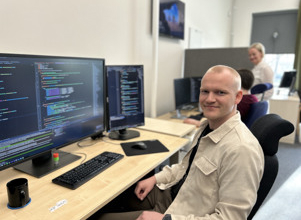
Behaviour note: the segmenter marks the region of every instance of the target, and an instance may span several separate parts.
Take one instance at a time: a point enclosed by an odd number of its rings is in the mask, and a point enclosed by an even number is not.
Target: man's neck
[[[222,119],[224,120],[210,120],[208,119],[210,129],[213,130],[217,129],[217,128],[223,124],[232,117],[236,114],[236,104],[235,107],[235,111],[234,109],[232,113],[228,115],[228,117]]]

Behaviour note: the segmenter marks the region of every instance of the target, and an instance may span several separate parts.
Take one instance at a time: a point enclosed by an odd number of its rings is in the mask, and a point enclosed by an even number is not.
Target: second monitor
[[[144,125],[144,94],[143,71],[143,65],[117,65],[113,66],[106,66],[107,82],[107,86],[108,124],[109,138],[114,139],[121,140],[125,140],[137,137],[140,135],[138,131],[130,130],[127,128],[131,128]]]
[[[181,110],[190,110],[196,107],[196,105],[199,101],[200,88],[201,82],[202,77],[190,77],[188,78],[182,78],[174,79],[174,89],[175,101],[176,113],[175,118],[183,118],[187,117],[181,115]]]

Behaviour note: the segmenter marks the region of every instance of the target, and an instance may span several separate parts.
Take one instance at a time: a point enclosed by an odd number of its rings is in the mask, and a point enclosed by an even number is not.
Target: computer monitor
[[[292,86],[292,82],[293,84],[295,83],[296,75],[296,71],[288,71],[284,72],[284,73],[281,79],[281,81],[279,87],[282,88],[290,88]]]
[[[52,150],[60,148],[88,137],[95,137],[105,131],[105,90],[104,59],[71,57],[29,55],[11,54],[0,54],[0,159],[0,170],[13,166],[17,169],[37,177],[40,177],[80,158],[79,156],[63,152],[59,152],[59,164],[54,164],[52,158]]]
[[[293,95],[296,90],[295,91],[295,87],[296,77],[294,77],[289,88],[289,92],[288,95]]]
[[[128,129],[130,128],[134,128],[145,124],[144,115],[144,98],[143,65],[110,65],[106,66],[107,84],[107,96],[108,124],[109,138],[114,139],[121,140],[125,140],[133,138],[140,136],[140,132],[133,130]]]
[[[191,95],[191,103],[198,103],[199,101],[200,89],[202,77],[191,77],[190,79]]]
[[[190,78],[177,78],[179,79],[174,79],[174,93],[175,101],[176,115],[172,117],[177,118],[184,118],[186,117],[181,115],[181,110],[184,109],[190,109],[192,105],[191,104],[191,85]]]

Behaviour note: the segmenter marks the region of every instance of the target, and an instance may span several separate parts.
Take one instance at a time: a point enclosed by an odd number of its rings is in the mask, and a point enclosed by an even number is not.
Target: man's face
[[[211,129],[215,129],[226,121],[236,113],[236,106],[240,101],[242,97],[242,91],[238,90],[236,82],[233,75],[227,70],[223,70],[222,73],[211,72],[207,72],[203,78],[201,84],[201,89],[199,99],[201,107],[203,111],[205,117],[208,119]]]
[[[250,48],[248,52],[249,56],[249,60],[255,65],[256,65],[262,60],[263,56],[261,52],[260,52],[255,48]]]

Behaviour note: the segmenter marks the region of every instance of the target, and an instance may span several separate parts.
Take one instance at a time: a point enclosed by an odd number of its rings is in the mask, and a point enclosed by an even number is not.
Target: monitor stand
[[[180,119],[184,119],[188,117],[187,116],[181,115],[181,110],[180,109],[176,109],[176,115],[172,116],[172,118]]]
[[[44,154],[39,157],[24,162],[20,164],[14,166],[15,169],[36,177],[39,178],[46,175],[71,163],[81,158],[82,157],[73,154],[58,150],[54,151],[59,154],[59,160],[56,164],[52,158],[52,153],[51,151]]]
[[[122,130],[114,131],[110,132],[109,134],[109,138],[116,140],[126,140],[138,137],[140,136],[140,133],[138,131],[125,129],[120,129]]]

